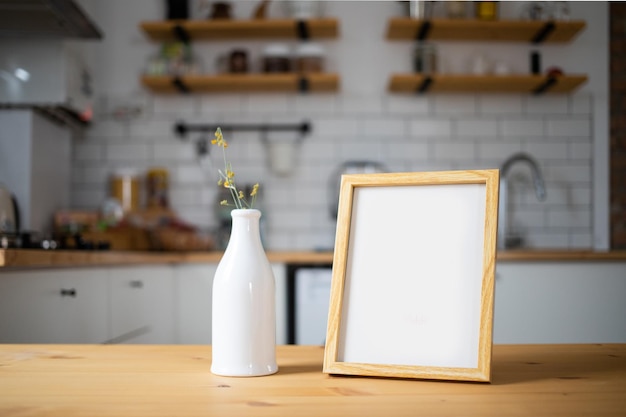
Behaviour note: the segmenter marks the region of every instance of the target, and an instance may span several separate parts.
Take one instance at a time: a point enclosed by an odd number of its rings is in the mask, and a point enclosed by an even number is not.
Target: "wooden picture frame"
[[[489,382],[490,378],[499,181],[499,170],[487,170],[343,175],[341,184],[323,373],[333,374]]]

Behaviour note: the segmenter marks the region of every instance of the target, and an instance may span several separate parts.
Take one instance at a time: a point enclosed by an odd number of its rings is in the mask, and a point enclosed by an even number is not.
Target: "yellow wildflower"
[[[227,142],[224,139],[220,128],[218,128],[215,133],[215,137],[216,138],[211,141],[212,144],[216,144],[224,148],[227,148],[228,146]]]
[[[254,185],[250,193],[251,201],[246,200],[244,191],[239,190],[235,183],[235,174],[226,156],[226,149],[228,145],[223,136],[221,129],[217,128],[214,139],[210,142],[222,147],[222,153],[224,165],[224,171],[218,169],[219,179],[218,186],[222,186],[228,189],[232,198],[232,202],[235,208],[240,209],[248,208],[250,209],[254,207],[259,186],[258,183]],[[219,202],[222,205],[230,205],[226,199]]]

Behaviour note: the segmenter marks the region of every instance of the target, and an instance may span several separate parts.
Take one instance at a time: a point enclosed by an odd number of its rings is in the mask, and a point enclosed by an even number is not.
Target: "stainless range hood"
[[[99,39],[103,36],[101,32],[78,5],[73,0],[0,0],[0,38],[68,38]]]
[[[103,37],[100,31],[77,3],[72,0],[0,0],[0,109],[33,109],[59,123],[78,129],[87,125],[91,119],[91,104],[93,97],[91,72],[87,52],[93,46],[88,42],[74,42],[74,40],[98,40]]]

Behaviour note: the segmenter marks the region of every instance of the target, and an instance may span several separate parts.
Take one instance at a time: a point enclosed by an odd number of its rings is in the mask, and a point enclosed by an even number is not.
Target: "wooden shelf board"
[[[183,84],[192,92],[214,93],[219,92],[295,92],[300,90],[300,80],[304,78],[308,81],[308,87],[310,92],[330,92],[337,91],[339,87],[339,78],[338,74],[328,73],[302,74],[291,73],[289,74],[235,74],[213,75],[192,75],[179,77]],[[164,93],[173,93],[181,91],[174,84],[174,77],[168,76],[143,76],[141,80],[143,85],[153,91]]]
[[[544,21],[526,21],[508,20],[482,21],[470,19],[431,19],[431,25],[426,40],[463,41],[497,41],[520,42],[531,42],[548,22]],[[389,20],[386,37],[391,40],[416,40],[420,28],[424,20],[405,18],[393,18]],[[570,42],[585,26],[585,21],[554,21],[555,29],[545,38],[544,43]]]
[[[449,92],[462,93],[531,93],[547,81],[547,76],[535,75],[523,75],[489,76],[436,74],[431,76],[432,81],[427,91],[434,93],[445,93]],[[417,92],[427,76],[420,74],[393,74],[390,80],[389,91],[394,92]],[[556,83],[547,89],[545,93],[566,93],[574,90],[587,81],[587,75],[565,75],[556,78]]]
[[[185,30],[191,40],[251,39],[256,38],[260,39],[277,38],[299,38],[298,20],[292,19],[271,19],[267,20],[257,19],[255,20],[195,20],[147,21],[141,22],[140,27],[151,39],[159,41],[177,40],[174,29],[178,24]],[[310,38],[334,38],[338,36],[338,20],[333,18],[321,18],[304,20],[307,26]]]

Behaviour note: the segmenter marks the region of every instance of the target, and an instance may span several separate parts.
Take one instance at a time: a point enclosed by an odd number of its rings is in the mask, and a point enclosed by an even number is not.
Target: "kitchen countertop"
[[[493,347],[492,383],[470,383],[359,377],[331,376],[322,373],[323,348],[318,346],[277,346],[278,373],[270,376],[247,378],[220,377],[210,373],[211,347],[198,345],[0,345],[0,416],[11,416],[187,416],[392,416],[522,416],[624,416],[626,404],[626,344],[602,345],[497,345]]]
[[[161,264],[204,263],[218,263],[223,253],[218,251],[206,252],[149,252],[115,251],[27,250],[11,249],[1,249],[0,254],[0,268],[27,268],[126,265]],[[571,261],[626,261],[626,251],[619,251],[597,252],[586,250],[511,250],[498,253],[497,260],[502,262]],[[311,251],[267,251],[270,262],[293,264],[318,264],[323,265],[332,263],[334,253],[327,251],[323,252]]]

